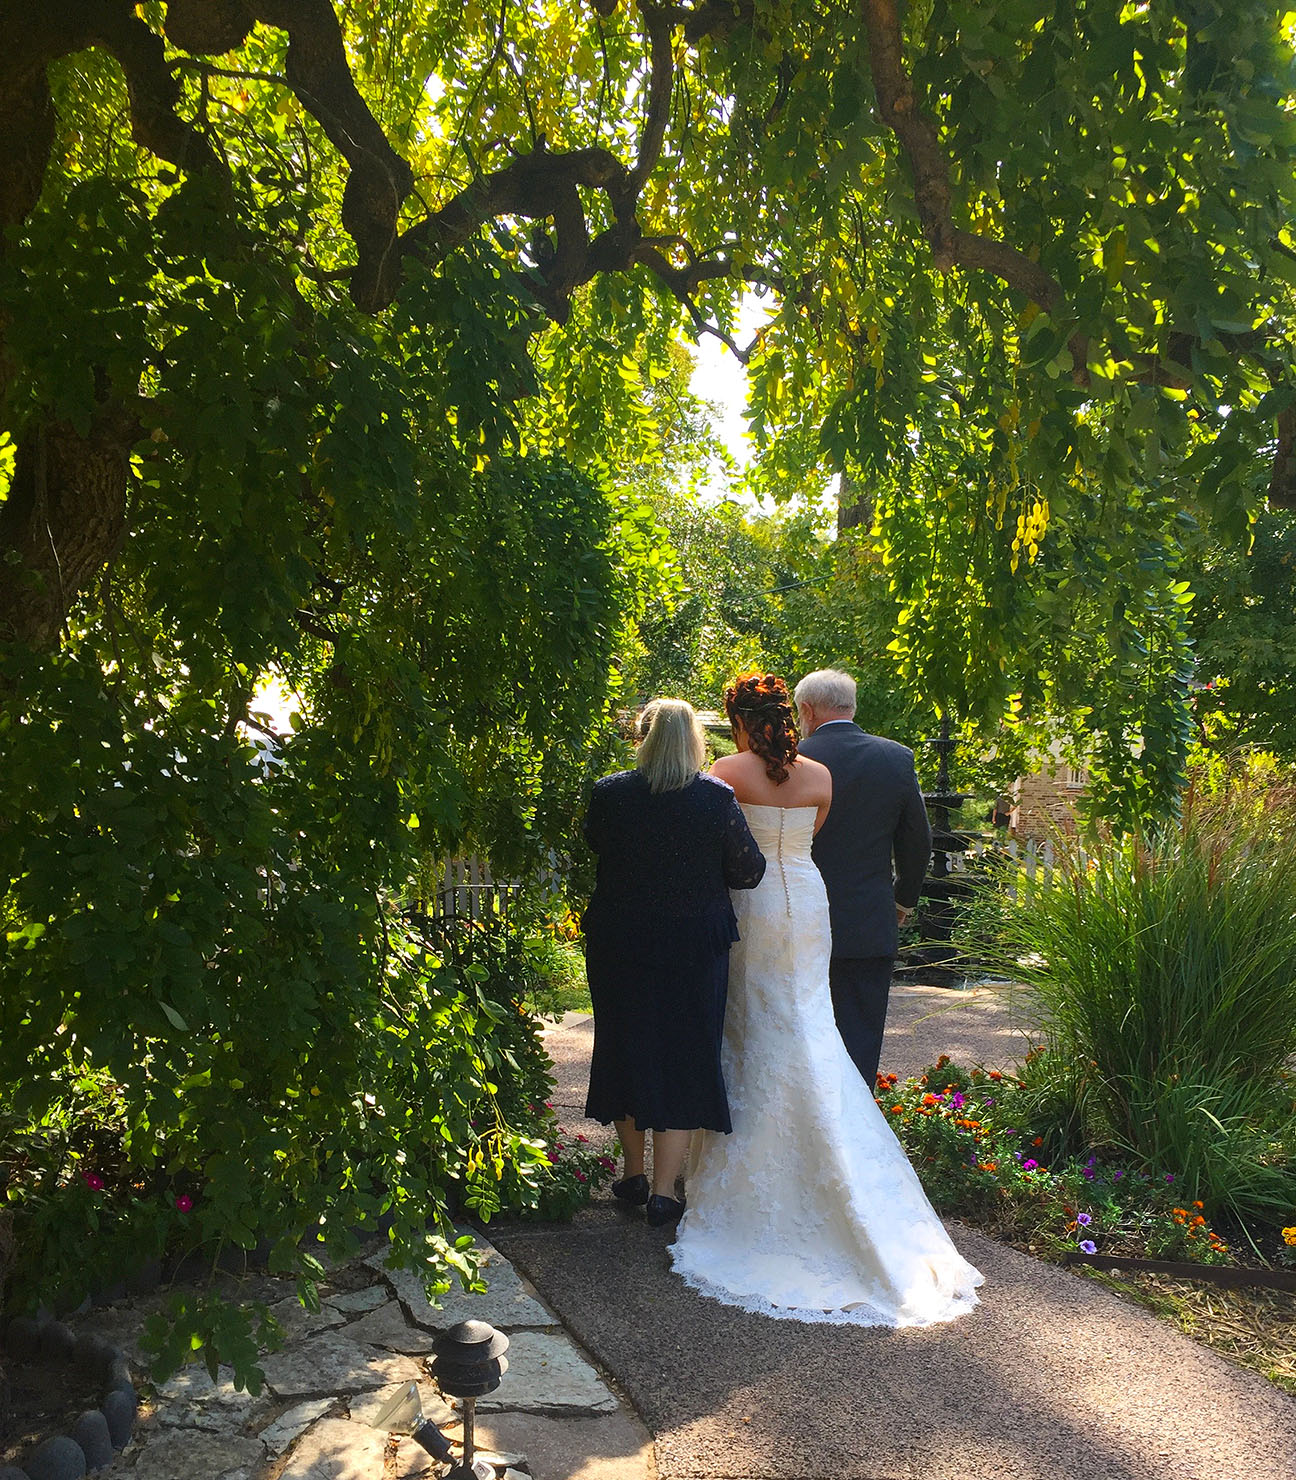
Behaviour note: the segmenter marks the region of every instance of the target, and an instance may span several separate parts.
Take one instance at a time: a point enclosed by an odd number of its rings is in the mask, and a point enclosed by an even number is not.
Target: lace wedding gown
[[[810,853],[816,809],[743,804],[743,811],[769,866],[758,888],[733,894],[741,940],[732,948],[723,1058],[733,1134],[697,1133],[687,1185],[688,1207],[671,1251],[674,1267],[689,1285],[725,1303],[775,1317],[858,1325],[919,1326],[952,1320],[975,1306],[982,1275],[959,1255],[929,1203],[907,1158],[843,1045],[835,1024],[829,989],[830,930],[825,890]]]

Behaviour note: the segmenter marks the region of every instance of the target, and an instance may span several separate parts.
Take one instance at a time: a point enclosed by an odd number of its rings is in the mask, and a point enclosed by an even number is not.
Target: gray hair
[[[683,789],[696,777],[706,759],[705,735],[696,713],[687,702],[676,699],[654,699],[641,713],[635,730],[642,739],[637,758],[637,767],[647,776],[653,794]]]
[[[847,672],[834,669],[820,669],[805,675],[796,686],[794,693],[795,703],[799,706],[807,704],[818,713],[854,716],[856,708],[856,682]]]

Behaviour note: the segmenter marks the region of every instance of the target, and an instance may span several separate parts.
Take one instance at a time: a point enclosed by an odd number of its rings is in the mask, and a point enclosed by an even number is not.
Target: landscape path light
[[[508,1365],[504,1354],[509,1346],[508,1338],[485,1322],[467,1319],[440,1335],[435,1342],[431,1371],[441,1391],[463,1401],[463,1452],[461,1462],[450,1471],[444,1480],[493,1480],[494,1468],[484,1462],[474,1462],[474,1424],[476,1399],[496,1390]]]
[[[386,1432],[410,1436],[438,1461],[449,1463],[454,1457],[452,1442],[444,1436],[436,1424],[424,1415],[421,1398],[415,1383],[409,1382],[396,1392],[380,1409],[371,1421],[372,1427]]]

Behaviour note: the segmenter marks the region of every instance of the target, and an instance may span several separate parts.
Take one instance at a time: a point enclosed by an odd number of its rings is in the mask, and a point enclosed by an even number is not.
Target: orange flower
[[[892,1107],[891,1112],[893,1114],[901,1114],[904,1106],[897,1104]]]
[[[1193,1202],[1193,1206],[1199,1210],[1204,1208],[1204,1204],[1201,1200],[1197,1200]]]
[[[1041,1135],[1040,1137],[1035,1137],[1032,1143],[1033,1147],[1039,1147],[1043,1145],[1043,1139]]]
[[[937,1104],[938,1100],[936,1095],[932,1093],[928,1093],[923,1096],[922,1103],[925,1106],[933,1106]]]
[[[1191,1220],[1191,1226],[1196,1227],[1200,1227],[1204,1225],[1206,1221],[1203,1216],[1199,1214]]]
[[[1000,1071],[992,1070],[988,1072],[988,1077],[992,1080],[998,1081],[1002,1079],[1002,1075]]]
[[[950,1063],[950,1056],[947,1054],[942,1054],[938,1059],[935,1067],[942,1068]]]

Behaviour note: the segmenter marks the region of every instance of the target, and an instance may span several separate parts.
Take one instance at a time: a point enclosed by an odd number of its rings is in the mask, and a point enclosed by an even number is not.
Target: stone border
[[[81,1413],[70,1434],[43,1439],[18,1465],[0,1466],[0,1480],[77,1480],[89,1472],[105,1468],[132,1439],[139,1403],[130,1364],[124,1352],[105,1338],[95,1334],[77,1335],[62,1321],[18,1316],[10,1320],[4,1332],[4,1348],[9,1356],[17,1361],[70,1364],[104,1381],[101,1405]]]

